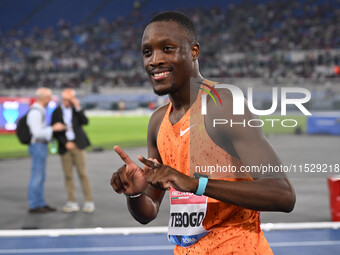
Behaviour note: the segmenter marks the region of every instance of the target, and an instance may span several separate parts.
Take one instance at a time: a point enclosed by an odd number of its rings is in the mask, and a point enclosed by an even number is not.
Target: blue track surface
[[[133,254],[141,255],[148,254],[167,255],[172,254],[173,246],[170,245],[165,234],[134,234],[132,235],[102,235],[80,236],[41,237],[7,237],[0,238],[0,254],[57,254],[70,255],[83,254],[88,255],[121,254],[128,255]],[[340,230],[323,229],[321,230],[286,230],[265,232],[265,235],[271,246],[275,255],[299,255],[340,254]]]

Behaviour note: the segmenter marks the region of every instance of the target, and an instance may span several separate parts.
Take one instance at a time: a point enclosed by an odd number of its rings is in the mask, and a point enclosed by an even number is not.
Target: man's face
[[[63,104],[66,108],[69,108],[71,105],[71,96],[67,94],[63,94],[62,96],[62,100]]]
[[[186,32],[180,25],[173,21],[164,21],[160,22],[154,22],[148,25],[145,30],[143,35],[141,48],[143,56],[144,66],[147,73],[153,85],[154,90],[156,94],[161,95],[170,94],[175,92],[186,84],[190,84],[190,78],[192,74],[193,66],[193,59],[191,51],[191,46]]]
[[[43,102],[44,107],[47,107],[49,103],[52,99],[52,94],[50,93],[46,93],[48,94],[44,97]]]

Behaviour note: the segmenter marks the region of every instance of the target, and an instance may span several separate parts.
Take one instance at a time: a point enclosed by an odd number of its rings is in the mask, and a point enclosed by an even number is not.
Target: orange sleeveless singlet
[[[247,209],[213,199],[208,197],[207,201],[206,212],[202,225],[204,229],[210,232],[203,237],[196,243],[186,248],[178,245],[175,246],[174,254],[216,254],[220,255],[239,254],[253,255],[254,254],[262,255],[273,254],[269,245],[262,232],[260,227],[259,212]],[[204,92],[200,90],[196,100],[187,112],[176,124],[172,125],[169,119],[169,115],[172,110],[172,104],[170,104],[160,126],[157,139],[157,145],[163,164],[168,165],[186,175],[190,176],[194,172],[195,165],[230,165],[238,167],[243,163],[237,158],[231,156],[215,144],[211,139],[207,133],[204,126],[204,116],[200,114],[201,106],[201,96]],[[251,178],[217,178],[232,181],[240,181],[251,180]],[[216,83],[205,80],[204,83],[212,86]],[[190,115],[195,117],[195,123],[192,123]]]

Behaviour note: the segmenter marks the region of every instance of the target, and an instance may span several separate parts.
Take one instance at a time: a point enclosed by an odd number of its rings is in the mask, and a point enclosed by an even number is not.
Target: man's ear
[[[199,56],[200,49],[198,48],[200,48],[199,43],[196,43],[192,45],[191,49],[193,60],[197,60]]]

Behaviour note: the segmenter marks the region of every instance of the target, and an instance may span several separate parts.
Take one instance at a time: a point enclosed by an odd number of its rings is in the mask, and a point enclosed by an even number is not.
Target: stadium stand
[[[149,83],[141,64],[140,45],[141,34],[146,23],[153,14],[162,10],[178,9],[188,14],[196,22],[199,36],[202,43],[200,60],[203,74],[207,77],[255,77],[280,79],[286,77],[295,78],[332,78],[340,76],[339,1],[330,0],[326,1],[312,0],[288,1],[274,1],[265,0],[249,1],[217,1],[195,1],[195,7],[188,1],[159,2],[154,0],[130,1],[105,0],[99,1],[33,0],[29,2],[20,0],[2,0],[0,4],[0,89],[21,88],[32,88],[43,86],[54,88],[73,87],[84,88],[91,93],[97,93],[101,87],[148,87]],[[15,13],[12,17],[6,13]]]

